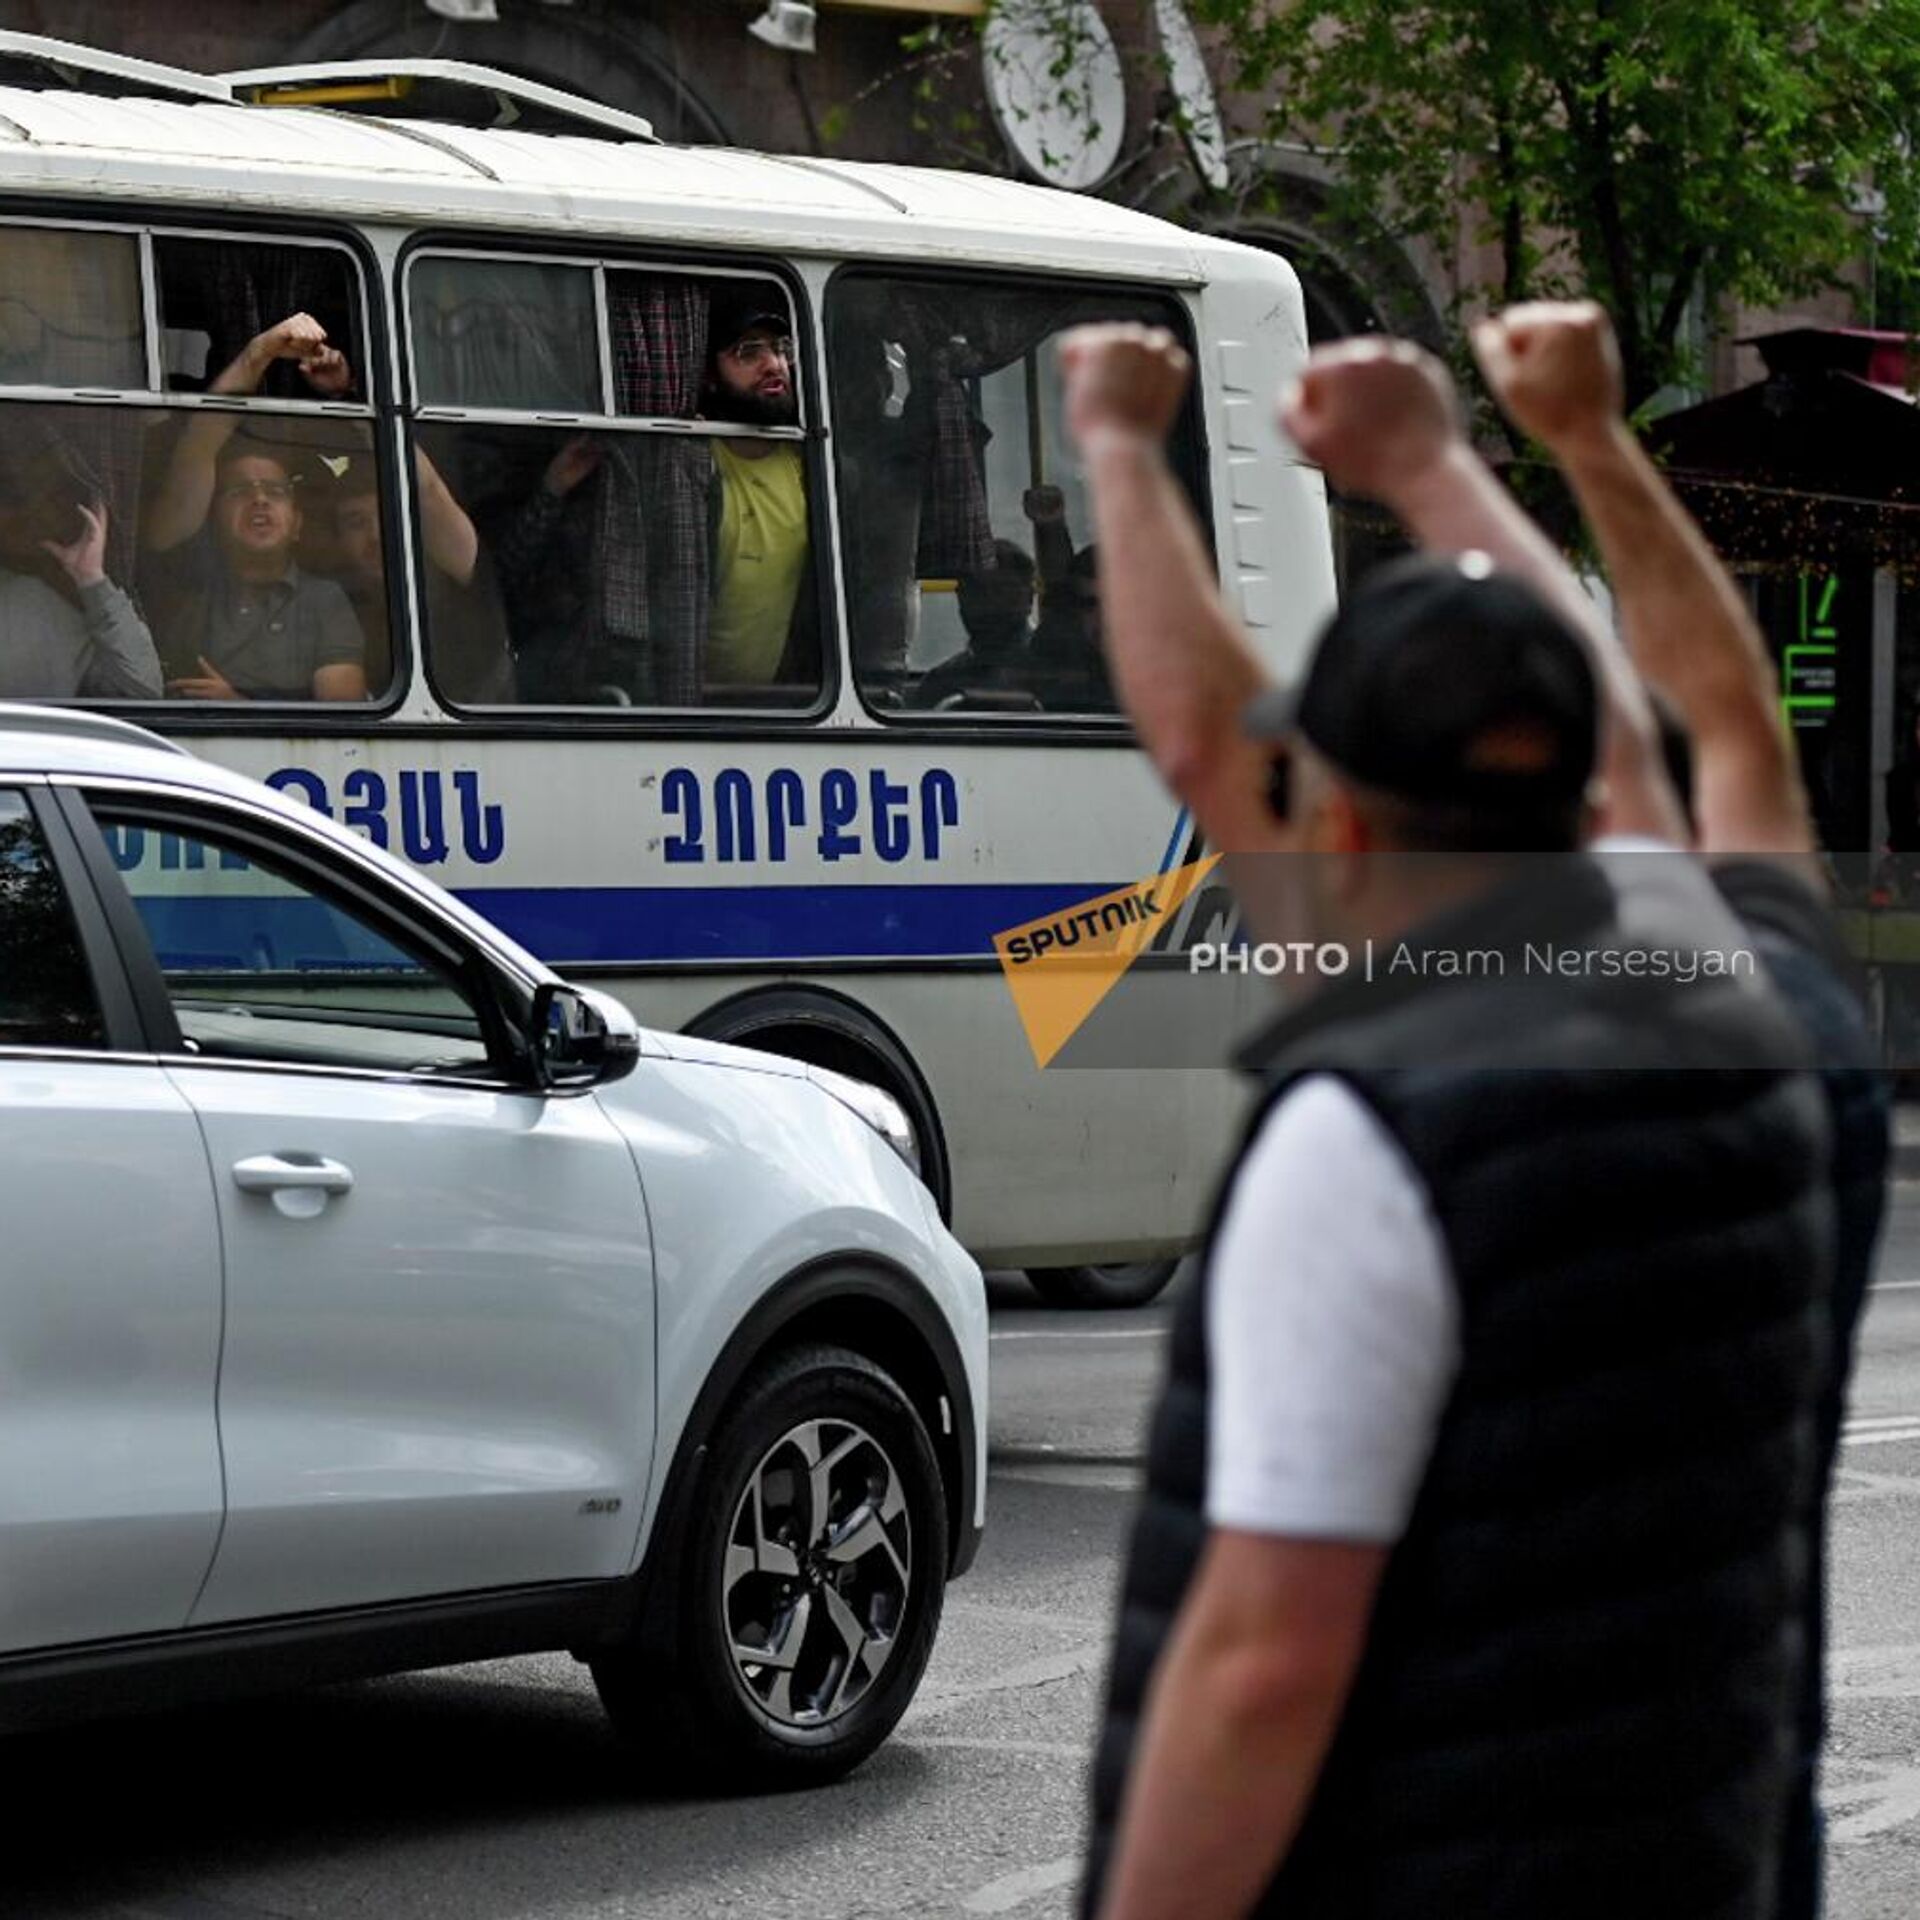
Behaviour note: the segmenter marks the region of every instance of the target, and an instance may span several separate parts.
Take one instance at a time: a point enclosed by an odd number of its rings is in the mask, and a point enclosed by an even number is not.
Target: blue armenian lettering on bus
[[[322,776],[307,768],[285,767],[267,775],[267,785],[303,799],[311,808],[363,833],[378,847],[390,848],[420,867],[443,864],[456,852],[475,865],[494,864],[505,850],[504,814],[500,805],[484,801],[477,770],[406,769],[390,777],[368,768],[356,768],[340,778],[336,795]]]
[[[669,829],[662,849],[667,864],[735,863],[815,858],[831,863],[870,852],[889,864],[940,859],[946,835],[960,824],[959,786],[953,774],[939,767],[896,781],[882,767],[860,772],[838,767],[823,769],[811,783],[789,767],[756,776],[734,767],[706,775],[683,766],[666,771],[659,785],[661,810]]]

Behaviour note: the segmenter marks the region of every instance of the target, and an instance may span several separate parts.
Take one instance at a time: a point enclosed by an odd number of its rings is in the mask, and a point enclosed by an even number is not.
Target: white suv
[[[78,713],[0,706],[0,1729],[254,1689],[566,1647],[588,1662],[614,1720],[679,1777],[798,1782],[844,1772],[886,1737],[929,1658],[946,1583],[972,1560],[983,1516],[986,1319],[981,1279],[907,1164],[912,1135],[886,1095],[814,1068],[639,1028],[612,999],[567,985],[413,870],[297,804],[122,723]]]

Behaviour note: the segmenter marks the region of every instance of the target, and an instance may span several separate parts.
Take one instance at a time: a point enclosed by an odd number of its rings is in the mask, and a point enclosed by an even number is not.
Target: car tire
[[[1062,1308],[1103,1309],[1139,1307],[1150,1303],[1164,1290],[1181,1263],[1176,1257],[1130,1263],[1027,1269],[1027,1277],[1047,1304]]]
[[[883,1742],[909,1704],[929,1658],[942,1611],[948,1554],[947,1502],[934,1448],[910,1399],[885,1371],[849,1349],[813,1345],[780,1355],[747,1380],[712,1437],[676,1539],[657,1541],[649,1556],[672,1585],[649,1636],[590,1660],[596,1687],[614,1725],[652,1779],[676,1789],[769,1790],[826,1783],[854,1768]],[[743,1658],[741,1647],[765,1648],[764,1662]]]

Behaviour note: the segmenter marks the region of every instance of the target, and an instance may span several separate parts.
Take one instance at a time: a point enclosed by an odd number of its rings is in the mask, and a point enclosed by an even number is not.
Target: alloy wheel
[[[723,1623],[738,1682],[758,1707],[782,1725],[817,1728],[847,1714],[866,1695],[894,1650],[911,1588],[913,1542],[902,1477],[884,1448],[865,1429],[846,1421],[818,1418],[792,1428],[763,1455],[747,1481],[728,1533],[722,1597]]]

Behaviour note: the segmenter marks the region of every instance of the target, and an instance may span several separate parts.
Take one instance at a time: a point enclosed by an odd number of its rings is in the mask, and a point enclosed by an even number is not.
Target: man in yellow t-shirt
[[[809,544],[807,499],[801,447],[791,440],[728,436],[711,441],[717,494],[706,680],[710,687],[766,684],[781,678],[808,574]],[[792,426],[798,418],[790,322],[784,313],[767,305],[764,292],[727,306],[717,303],[713,315],[704,412],[708,418],[761,426]]]

